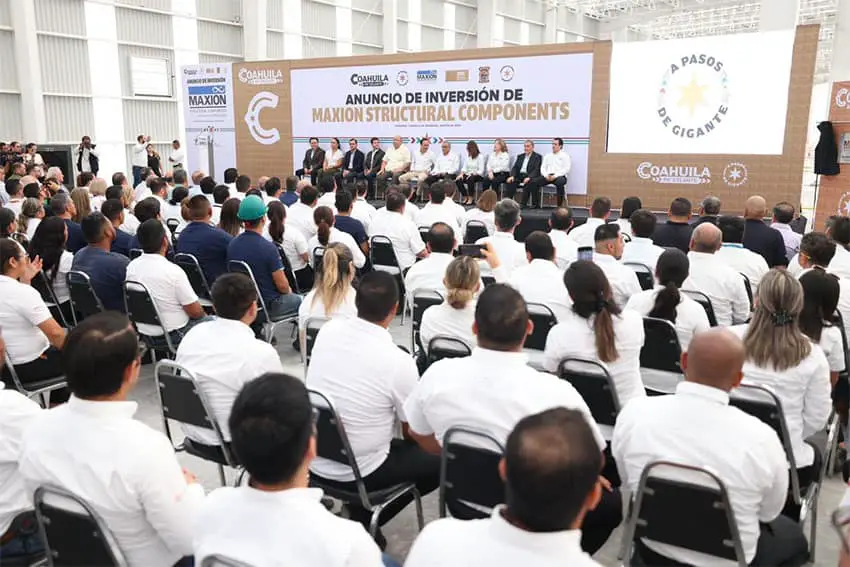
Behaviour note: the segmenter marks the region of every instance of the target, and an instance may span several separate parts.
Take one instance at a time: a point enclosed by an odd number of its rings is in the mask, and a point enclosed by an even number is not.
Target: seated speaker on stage
[[[412,153],[412,161],[410,170],[399,177],[399,182],[407,184],[416,179],[418,185],[417,188],[421,196],[424,196],[424,183],[426,179],[431,173],[433,169],[436,157],[430,149],[430,139],[424,137],[421,141],[419,151]]]
[[[330,147],[328,152],[326,152],[322,170],[319,177],[321,183],[323,178],[328,177],[334,178],[339,175],[342,169],[344,161],[344,154],[340,147],[340,142],[338,138],[334,137],[330,139]]]
[[[531,193],[534,192],[541,186],[544,179],[541,175],[542,156],[534,151],[534,143],[530,140],[526,140],[524,144],[524,153],[518,156],[511,171],[511,175],[506,180],[507,186],[504,197],[513,199],[519,187],[523,188],[523,197],[522,206],[527,207]]]
[[[376,180],[379,188],[385,190],[388,184],[398,184],[401,175],[410,169],[412,158],[410,150],[402,142],[402,138],[397,135],[393,138],[392,146],[384,154],[380,169],[377,175]]]
[[[463,205],[472,205],[475,194],[475,185],[479,182],[483,183],[486,163],[486,156],[480,152],[478,145],[474,140],[470,140],[466,145],[467,155],[460,173],[456,180],[456,185],[458,190],[464,197]]]
[[[364,155],[362,151],[358,149],[358,143],[356,138],[349,139],[349,149],[344,155],[342,163],[342,171],[337,174],[337,180],[339,187],[346,183],[353,183],[364,173]]]
[[[510,163],[510,156],[505,142],[501,137],[495,140],[493,152],[487,159],[487,168],[486,175],[483,181],[485,190],[491,188],[498,193],[501,188],[501,184],[505,182],[511,174]]]
[[[545,181],[542,185],[550,184],[555,185],[557,193],[557,203],[559,207],[563,204],[565,196],[565,189],[567,182],[567,177],[571,169],[571,159],[569,154],[563,150],[563,139],[557,137],[553,139],[552,146],[553,152],[544,156],[541,168],[541,173]],[[539,198],[542,199],[542,193]]]
[[[439,180],[448,180],[453,182],[461,170],[460,157],[455,153],[451,151],[451,144],[445,140],[441,145],[441,154],[436,158],[433,173],[424,181],[428,186]]]
[[[385,153],[381,147],[379,138],[374,137],[370,139],[371,149],[366,155],[363,162],[363,170],[357,177],[360,179],[365,179],[368,185],[368,195],[375,196],[375,182],[378,173],[381,169]]]
[[[318,176],[322,169],[325,159],[325,151],[319,147],[319,140],[315,137],[310,137],[310,148],[305,153],[304,159],[302,161],[302,168],[295,171],[295,175],[299,177],[306,176],[310,176],[312,186],[318,183]]]

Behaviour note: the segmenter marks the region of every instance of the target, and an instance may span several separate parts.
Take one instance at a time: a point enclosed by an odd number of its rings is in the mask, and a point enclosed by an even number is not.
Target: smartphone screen
[[[593,248],[588,246],[583,247],[578,247],[578,253],[577,260],[583,260],[592,261],[593,257]]]
[[[459,248],[460,255],[465,256],[469,256],[475,258],[483,258],[481,251],[485,246],[484,245],[470,244],[462,244]]]

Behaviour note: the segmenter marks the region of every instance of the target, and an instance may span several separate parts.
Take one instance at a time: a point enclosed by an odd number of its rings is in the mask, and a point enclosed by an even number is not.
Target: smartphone
[[[484,258],[482,251],[486,246],[485,245],[471,244],[461,244],[459,247],[459,254],[462,256],[469,256],[473,258],[482,259]]]
[[[578,253],[577,258],[579,260],[583,260],[592,261],[593,257],[593,248],[589,246],[585,246],[583,247],[579,247],[577,253]]]

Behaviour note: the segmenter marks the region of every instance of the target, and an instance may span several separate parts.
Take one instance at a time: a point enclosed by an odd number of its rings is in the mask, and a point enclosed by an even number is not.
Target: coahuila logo
[[[842,216],[846,216],[850,215],[850,192],[846,192],[842,194],[839,200],[837,210],[837,214]]]
[[[351,75],[350,80],[352,85],[363,87],[377,87],[389,85],[388,75],[379,73],[363,75],[356,73]]]
[[[259,120],[260,112],[266,108],[276,108],[279,101],[278,95],[267,91],[261,91],[254,95],[249,104],[244,119],[251,135],[259,144],[270,145],[276,143],[280,138],[279,130],[276,128],[267,129],[262,127]]]
[[[732,162],[725,167],[723,173],[723,178],[727,185],[731,187],[738,187],[744,185],[748,179],[748,171],[745,165],[739,162]]]
[[[637,174],[640,179],[650,180],[656,183],[667,184],[702,184],[711,182],[711,176],[709,168],[706,166],[701,167],[696,166],[682,165],[658,166],[648,162],[641,162],[637,168]]]
[[[657,100],[657,114],[663,126],[670,129],[673,135],[683,138],[698,138],[709,134],[723,122],[729,110],[729,78],[722,62],[712,55],[702,54],[685,54],[676,62],[670,64],[662,79]]]
[[[240,82],[252,85],[271,85],[283,83],[283,75],[281,70],[277,69],[253,69],[241,68],[238,72],[238,77]]]
[[[850,95],[850,90],[842,87],[838,89],[836,93],[835,100],[835,104],[840,108],[846,108],[850,107],[850,100],[848,100],[848,95]]]

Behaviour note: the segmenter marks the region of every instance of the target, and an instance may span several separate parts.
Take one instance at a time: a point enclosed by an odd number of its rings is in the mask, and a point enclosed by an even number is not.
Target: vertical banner
[[[186,155],[186,167],[189,172],[199,170],[211,175],[219,182],[223,182],[224,169],[236,166],[236,151],[234,125],[233,92],[230,63],[209,63],[182,67],[182,85],[185,123]]]
[[[819,187],[815,209],[815,217],[813,225],[819,230],[823,230],[826,220],[833,215],[850,216],[850,164],[841,164],[839,175],[819,175]],[[829,120],[833,123],[834,135],[839,161],[845,149],[844,142],[846,138],[850,137],[850,81],[833,83],[831,93],[829,115]]]

